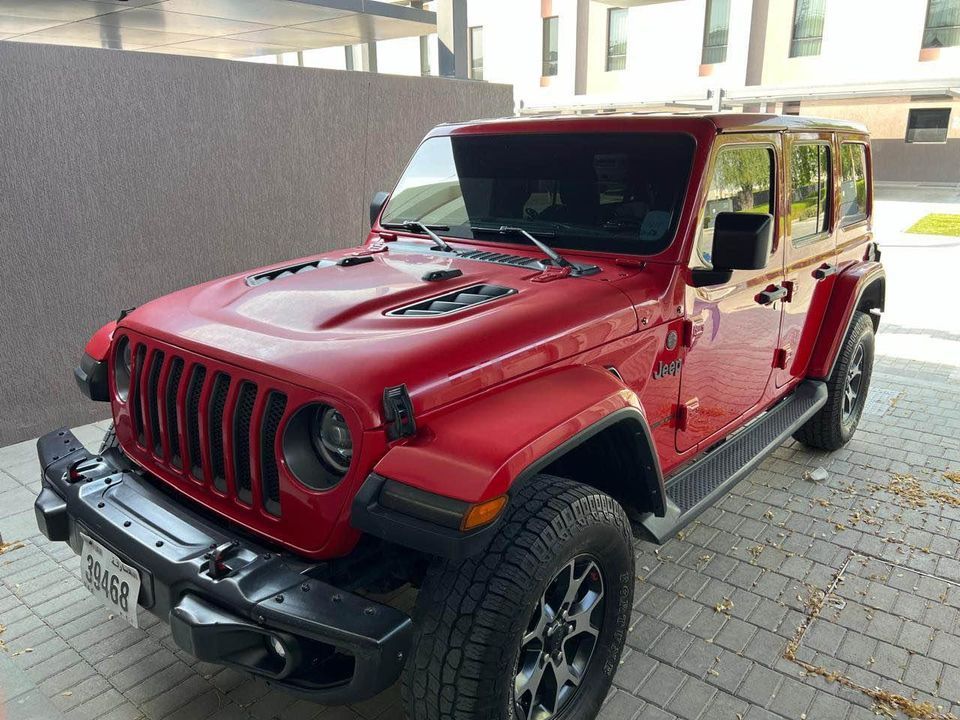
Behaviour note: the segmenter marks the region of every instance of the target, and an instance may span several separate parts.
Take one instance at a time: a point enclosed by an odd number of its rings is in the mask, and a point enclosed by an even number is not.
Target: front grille
[[[244,378],[236,378],[221,370],[209,371],[203,362],[178,355],[175,349],[160,350],[138,341],[134,350],[135,377],[130,406],[136,442],[140,448],[158,462],[187,479],[210,486],[218,492],[274,516],[280,516],[280,485],[277,437],[287,406],[287,394],[274,388],[258,386],[258,382]]]

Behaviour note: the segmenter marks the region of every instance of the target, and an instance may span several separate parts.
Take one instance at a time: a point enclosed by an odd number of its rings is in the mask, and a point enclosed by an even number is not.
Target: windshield
[[[401,178],[383,214],[382,224],[416,220],[431,225],[450,227],[442,233],[452,237],[473,238],[472,226],[498,228],[505,225],[522,227],[532,233],[550,231],[550,245],[562,248],[652,254],[666,248],[673,239],[689,176],[695,144],[689,136],[676,133],[571,133],[559,134],[472,135],[430,138],[421,145]],[[477,234],[482,240],[517,243],[517,237],[486,234]]]

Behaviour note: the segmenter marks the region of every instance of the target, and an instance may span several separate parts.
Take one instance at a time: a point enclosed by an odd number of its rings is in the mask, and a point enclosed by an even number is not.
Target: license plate
[[[99,598],[108,609],[122,617],[134,627],[138,627],[137,604],[141,583],[139,572],[95,540],[86,535],[81,534],[82,541],[81,564],[81,573],[84,585],[94,595]]]

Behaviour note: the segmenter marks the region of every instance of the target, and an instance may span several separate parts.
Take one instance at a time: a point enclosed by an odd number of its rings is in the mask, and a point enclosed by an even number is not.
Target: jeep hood
[[[609,281],[617,276],[617,267],[612,265],[596,276],[543,281],[539,271],[424,251],[391,249],[370,254],[372,261],[342,266],[335,261],[353,254],[342,251],[220,279],[168,295],[138,308],[119,323],[153,338],[352,403],[368,429],[381,425],[382,391],[387,387],[405,384],[419,414],[636,331],[638,318],[629,299]],[[478,284],[498,285],[516,292],[454,313],[420,317],[390,315],[392,311]],[[462,276],[436,281],[423,280],[425,273],[437,270],[461,270]],[[318,267],[307,272],[279,274],[283,268],[320,260]]]

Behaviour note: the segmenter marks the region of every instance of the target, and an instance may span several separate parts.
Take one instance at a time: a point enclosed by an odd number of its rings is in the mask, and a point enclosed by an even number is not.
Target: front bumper
[[[330,585],[317,577],[319,566],[265,548],[222,523],[206,519],[175,499],[114,449],[96,458],[86,450],[67,429],[52,432],[37,441],[43,486],[34,506],[39,528],[50,540],[68,542],[77,554],[81,549],[80,529],[138,569],[143,580],[138,605],[170,623],[176,644],[200,659],[245,669],[274,683],[327,704],[340,704],[368,698],[393,684],[399,676],[412,639],[412,620],[403,612]]]

